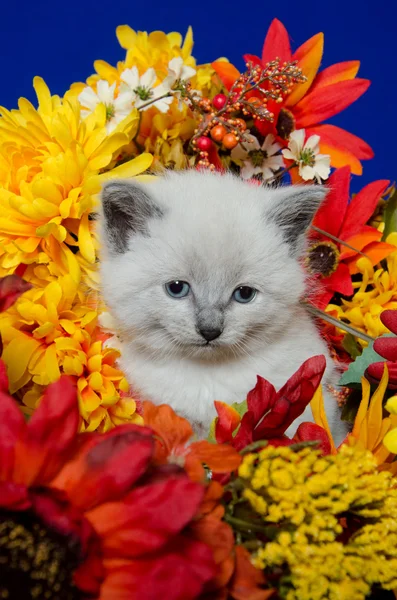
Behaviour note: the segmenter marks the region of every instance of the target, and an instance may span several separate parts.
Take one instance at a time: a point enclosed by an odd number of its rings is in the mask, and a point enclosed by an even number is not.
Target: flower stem
[[[160,96],[149,101],[139,107],[138,110],[141,111],[145,108],[157,102],[158,101],[168,97],[170,97],[173,95],[169,92],[168,92]]]

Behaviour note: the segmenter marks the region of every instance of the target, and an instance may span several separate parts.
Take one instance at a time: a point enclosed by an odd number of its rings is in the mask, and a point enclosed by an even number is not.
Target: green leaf
[[[357,387],[361,385],[361,378],[363,377],[366,370],[369,365],[376,362],[385,362],[385,359],[373,350],[373,342],[371,342],[363,351],[361,355],[357,357],[355,361],[350,364],[348,369],[342,376],[338,385],[350,387]]]
[[[361,355],[361,350],[358,344],[357,340],[351,333],[347,333],[344,338],[342,343],[342,347],[347,351],[350,356],[354,359]]]
[[[397,231],[397,192],[395,189],[392,196],[387,200],[383,216],[385,225],[383,234],[382,239],[384,242],[389,234]]]

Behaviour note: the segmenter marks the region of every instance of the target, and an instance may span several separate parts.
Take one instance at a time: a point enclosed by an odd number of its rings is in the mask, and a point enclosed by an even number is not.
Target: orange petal
[[[212,444],[204,440],[190,444],[190,453],[204,463],[215,473],[222,473],[234,471],[241,464],[241,455],[230,445]]]
[[[342,81],[354,79],[358,72],[360,65],[360,61],[344,61],[346,62],[337,63],[325,69],[318,74],[313,84],[312,90],[317,89]]]
[[[145,425],[154,430],[161,438],[164,443],[166,451],[169,453],[172,449],[186,444],[193,434],[192,428],[187,420],[177,415],[169,405],[155,405],[148,401],[143,401],[143,417]]]
[[[288,97],[286,101],[286,106],[293,106],[302,99],[311,86],[320,66],[323,52],[324,38],[323,33],[318,33],[304,43],[293,55],[293,60],[298,60],[298,65],[308,80],[304,83],[296,85],[292,92]]]
[[[372,227],[369,227],[364,229],[360,232],[350,237],[345,240],[348,244],[352,246],[358,250],[362,250],[366,246],[372,242],[381,241],[382,233]],[[358,258],[357,253],[342,245],[343,251],[340,256],[340,260],[344,261],[345,260],[351,257]]]
[[[396,250],[396,246],[383,242],[373,242],[363,248],[363,251],[370,260],[372,265],[376,265],[390,254]],[[355,274],[359,272],[356,264],[356,260],[360,257],[357,254],[356,257],[345,261],[349,268],[350,274]]]
[[[357,175],[362,175],[362,164],[352,152],[346,149],[338,148],[328,143],[320,141],[320,153],[330,155],[331,159],[331,165],[336,168],[338,168],[346,166],[350,166],[351,173]],[[308,135],[311,131],[311,127],[308,131]]]
[[[368,381],[363,377],[361,381],[362,387],[362,399],[359,406],[354,423],[353,429],[351,434],[354,438],[359,439],[360,434],[361,430],[365,425],[365,418],[367,414],[370,396],[370,385]]]
[[[238,78],[240,75],[240,73],[235,66],[230,63],[225,61],[215,61],[211,65],[221,80],[226,89],[229,90],[233,84]]]
[[[241,420],[239,413],[231,406],[225,403],[216,400],[214,403],[218,416],[215,425],[215,437],[218,443],[223,443],[231,441],[233,433],[239,424]]]

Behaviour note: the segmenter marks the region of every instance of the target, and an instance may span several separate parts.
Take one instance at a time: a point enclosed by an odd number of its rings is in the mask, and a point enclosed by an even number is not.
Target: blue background
[[[397,127],[397,21],[396,0],[378,0],[372,3],[356,0],[306,0],[289,0],[230,2],[223,0],[200,0],[171,3],[167,0],[109,0],[85,0],[78,2],[52,2],[40,0],[33,2],[3,2],[0,23],[0,67],[1,71],[0,104],[9,108],[16,107],[18,96],[24,96],[35,102],[32,80],[35,75],[43,76],[53,93],[63,94],[72,82],[85,80],[93,71],[93,60],[103,59],[113,64],[124,57],[124,50],[119,47],[115,34],[116,25],[127,24],[137,30],[179,31],[184,34],[189,24],[193,26],[195,44],[193,53],[199,63],[208,62],[225,55],[239,68],[243,67],[242,53],[260,54],[265,34],[272,19],[278,17],[289,30],[293,49],[320,30],[325,33],[324,67],[339,61],[361,59],[360,76],[372,80],[372,85],[365,95],[342,113],[329,121],[365,139],[375,151],[375,158],[364,162],[364,174],[353,182],[353,189],[358,190],[363,184],[376,179],[397,177],[396,141]]]

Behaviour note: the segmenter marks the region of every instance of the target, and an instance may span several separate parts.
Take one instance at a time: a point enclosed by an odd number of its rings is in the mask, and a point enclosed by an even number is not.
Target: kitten
[[[305,276],[299,261],[305,246],[305,235],[316,210],[325,196],[327,190],[320,186],[291,186],[275,189],[249,185],[231,174],[192,171],[170,172],[148,184],[116,180],[108,182],[103,188],[100,227],[102,243],[101,277],[104,298],[117,324],[122,340],[121,366],[137,394],[158,403],[167,403],[193,423],[196,431],[205,434],[215,414],[214,399],[229,403],[243,401],[254,386],[258,374],[280,388],[305,360],[313,355],[324,354],[328,360],[323,384],[336,383],[337,375],[326,345],[309,316],[299,303],[305,292]],[[326,409],[331,428],[338,443],[345,435],[336,400],[324,388]],[[312,419],[310,407],[291,427],[294,432],[299,422]]]

